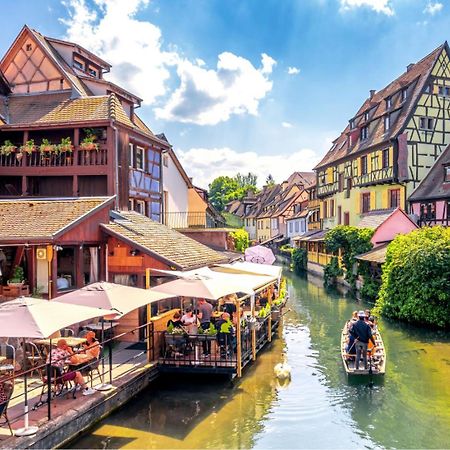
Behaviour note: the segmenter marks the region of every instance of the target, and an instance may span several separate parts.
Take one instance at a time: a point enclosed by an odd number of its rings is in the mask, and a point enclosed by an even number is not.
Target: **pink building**
[[[411,212],[418,216],[420,226],[427,226],[440,225],[449,226],[450,220],[450,146],[448,146],[441,154],[428,173],[409,198]]]

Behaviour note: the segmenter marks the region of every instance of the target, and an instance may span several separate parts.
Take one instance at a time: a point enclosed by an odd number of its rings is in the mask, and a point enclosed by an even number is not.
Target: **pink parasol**
[[[261,245],[250,247],[245,250],[245,261],[259,264],[263,264],[272,265],[275,261],[275,257],[271,249],[268,248]]]

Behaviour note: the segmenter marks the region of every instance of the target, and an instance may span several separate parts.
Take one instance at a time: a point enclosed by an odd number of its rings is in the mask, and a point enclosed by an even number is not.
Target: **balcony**
[[[0,154],[0,167],[18,168],[31,167],[59,167],[82,166],[106,166],[108,163],[107,145],[101,144],[97,150],[83,150],[79,147],[76,147],[73,152],[46,152],[34,151],[30,153],[15,152],[8,154]]]
[[[330,195],[338,191],[339,187],[339,185],[338,180],[334,182],[323,185],[317,187],[317,196],[320,197]]]
[[[379,169],[368,173],[363,175],[353,177],[352,182],[353,186],[365,186],[382,182],[390,181],[393,177],[393,167],[386,167],[388,168]]]
[[[163,223],[170,228],[177,229],[186,229],[190,228],[195,229],[207,229],[228,227],[223,217],[216,217],[207,212],[167,212],[163,214]]]

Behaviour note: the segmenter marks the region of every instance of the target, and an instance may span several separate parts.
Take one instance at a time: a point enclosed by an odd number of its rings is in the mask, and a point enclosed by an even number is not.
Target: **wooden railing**
[[[353,186],[362,186],[371,184],[376,183],[390,179],[393,177],[393,168],[391,167],[375,170],[366,174],[358,176],[353,177]]]
[[[317,195],[318,197],[332,194],[338,191],[339,185],[337,181],[336,182],[330,183],[323,185],[317,187]]]
[[[79,166],[104,166],[108,164],[108,153],[106,145],[101,145],[98,150],[84,150],[77,148],[72,152],[44,152],[36,151],[29,153],[24,153],[18,152],[7,154],[0,154],[0,167],[56,167]]]

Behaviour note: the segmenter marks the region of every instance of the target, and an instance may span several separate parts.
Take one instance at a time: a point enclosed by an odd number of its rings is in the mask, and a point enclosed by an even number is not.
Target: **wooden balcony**
[[[352,182],[353,186],[365,186],[373,184],[376,184],[389,181],[393,178],[393,167],[386,167],[388,168],[379,169],[363,175],[353,177]]]
[[[317,196],[320,197],[330,195],[338,191],[339,187],[339,184],[337,180],[336,182],[330,183],[323,185],[317,187]]]
[[[20,153],[16,152],[8,155],[4,154],[0,154],[0,167],[16,168],[47,167],[59,167],[82,166],[106,166],[108,163],[108,154],[106,145],[101,145],[98,150],[83,150],[79,148],[75,148],[73,152],[54,152],[50,153],[37,151],[29,153]]]

